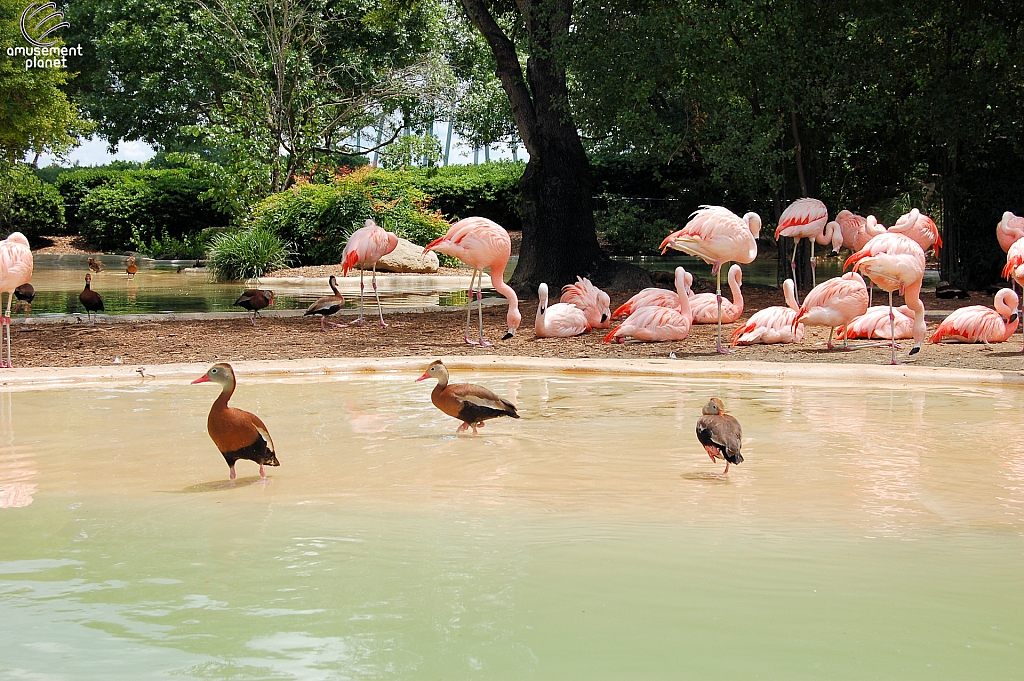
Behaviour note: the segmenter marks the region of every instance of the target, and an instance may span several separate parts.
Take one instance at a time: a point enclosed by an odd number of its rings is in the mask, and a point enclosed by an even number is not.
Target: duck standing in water
[[[702,416],[698,419],[696,429],[697,438],[704,447],[713,462],[719,459],[727,460],[724,474],[728,473],[729,465],[741,463],[744,459],[740,452],[742,435],[741,426],[736,418],[725,413],[723,402],[718,398],[711,398],[702,410]]]
[[[472,384],[449,384],[448,369],[438,360],[429,365],[422,376],[415,380],[420,381],[433,377],[438,381],[431,394],[431,402],[443,412],[463,422],[455,433],[460,433],[471,427],[476,435],[478,427],[483,427],[485,420],[503,416],[519,418],[516,405],[499,397],[491,391],[481,386]]]
[[[249,311],[250,322],[255,328],[257,325],[254,318],[259,315],[259,311],[274,304],[274,292],[269,290],[263,290],[255,289],[253,290],[245,290],[233,305],[242,307]]]
[[[221,386],[221,393],[211,408],[207,423],[209,435],[224,457],[229,467],[231,480],[236,479],[235,462],[241,459],[250,460],[259,464],[261,478],[266,479],[265,466],[279,466],[273,442],[265,424],[255,415],[244,410],[228,407],[228,403],[235,389],[236,382],[232,366],[226,363],[217,363],[201,377],[193,381],[192,384],[212,382]]]
[[[90,257],[87,260],[88,266],[91,271],[95,273],[98,273],[105,269],[104,265],[100,261]]]
[[[99,311],[104,311],[104,305],[102,297],[95,291],[91,290],[91,274],[86,274],[85,279],[85,287],[79,296],[79,301],[86,310],[90,325],[94,325],[95,320],[93,315]]]
[[[135,276],[139,269],[135,262],[135,256],[128,256],[126,263],[126,273],[129,279],[133,280]]]

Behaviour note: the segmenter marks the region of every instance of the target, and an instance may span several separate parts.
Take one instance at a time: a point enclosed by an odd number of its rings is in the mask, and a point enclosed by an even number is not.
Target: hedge
[[[0,168],[0,228],[3,232],[1,238],[14,231],[21,231],[30,241],[42,235],[51,235],[64,233],[65,219],[62,197],[53,186],[45,184],[35,175],[29,167],[21,164],[16,164],[5,168]]]
[[[450,221],[472,216],[488,217],[509,230],[521,230],[521,220],[518,209],[520,197],[518,183],[526,167],[524,162],[503,161],[478,165],[450,166],[435,168],[415,168],[407,171],[412,182],[431,198],[430,208],[437,209]]]

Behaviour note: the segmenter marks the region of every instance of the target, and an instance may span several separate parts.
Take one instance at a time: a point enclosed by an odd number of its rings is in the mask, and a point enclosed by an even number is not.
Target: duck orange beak
[[[417,382],[430,378],[429,372],[425,372],[421,377],[417,378],[415,382]]]
[[[211,382],[209,378],[205,375],[204,375],[199,378],[191,382],[191,384],[196,384],[206,382]]]

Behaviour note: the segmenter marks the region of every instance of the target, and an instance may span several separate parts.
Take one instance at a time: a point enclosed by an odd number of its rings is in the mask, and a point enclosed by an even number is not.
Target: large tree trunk
[[[521,181],[523,238],[518,264],[510,284],[520,295],[535,296],[540,283],[546,283],[555,290],[581,276],[591,277],[596,285],[614,288],[632,288],[651,284],[649,275],[639,269],[612,264],[604,257],[597,240],[592,208],[592,183],[588,159],[568,108],[569,96],[565,65],[558,56],[565,51],[559,46],[568,39],[573,0],[516,0],[516,6],[524,19],[531,50],[524,78],[516,48],[490,14],[483,0],[461,0],[467,15],[487,41],[496,59],[498,76],[509,99],[519,134],[531,157]]]

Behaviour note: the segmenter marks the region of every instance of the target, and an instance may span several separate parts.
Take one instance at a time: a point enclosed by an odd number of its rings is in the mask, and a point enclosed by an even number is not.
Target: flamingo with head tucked
[[[1005,211],[1001,219],[997,225],[996,231],[997,239],[1003,251],[1008,252],[1011,246],[1021,239],[1024,239],[1024,217],[1019,217],[1010,211]]]
[[[900,217],[895,224],[889,227],[888,231],[908,236],[913,240],[926,252],[932,247],[937,258],[942,244],[941,236],[933,219],[915,208]]]
[[[892,293],[898,290],[905,298],[906,304],[914,311],[914,345],[909,354],[913,355],[920,351],[926,331],[925,308],[920,296],[925,268],[925,254],[921,246],[909,236],[890,230],[873,238],[862,249],[848,258],[844,266],[853,265],[853,272],[863,272],[881,289],[889,293],[891,337],[895,335],[895,316],[892,311]],[[895,349],[895,340],[891,340],[892,364],[896,364]]]
[[[34,262],[27,238],[21,232],[14,232],[0,242],[0,311],[3,311],[3,292],[8,294],[7,310],[0,318],[0,345],[6,335],[7,360],[4,360],[2,347],[0,347],[0,367],[12,367],[10,317],[15,291],[19,287],[29,282],[32,276]]]
[[[507,332],[502,339],[506,340],[513,337],[523,318],[518,308],[518,298],[514,290],[503,281],[504,270],[511,255],[511,240],[506,230],[496,223],[484,217],[470,217],[459,221],[452,225],[444,236],[434,240],[424,248],[424,253],[431,250],[453,256],[474,268],[470,286],[470,300],[467,306],[467,319],[464,342],[484,346],[493,345],[484,340],[482,314],[482,285],[483,269],[490,268],[491,285],[508,300]],[[479,273],[479,283],[477,290],[479,325],[479,342],[469,339],[469,331],[473,293],[473,283]]]
[[[994,298],[995,309],[979,305],[970,306],[956,309],[942,322],[930,338],[931,343],[939,343],[947,340],[968,343],[984,343],[988,349],[991,343],[1001,343],[1008,339],[1017,328],[1019,321],[1017,310],[1019,300],[1017,294],[1009,288],[1003,288],[998,291]]]
[[[363,277],[366,266],[372,266],[372,286],[378,307],[380,327],[388,326],[383,319],[382,310],[376,283],[376,265],[380,259],[394,251],[398,244],[398,236],[380,227],[371,219],[367,219],[363,227],[353,232],[345,246],[342,257],[343,277],[356,266],[360,271],[360,297],[359,318],[353,323],[360,327],[365,324],[363,316],[363,300],[364,286]]]
[[[810,198],[803,198],[795,201],[782,212],[775,234],[776,241],[782,236],[794,238],[793,256],[791,260],[792,277],[796,280],[795,265],[797,247],[801,238],[807,238],[811,243],[810,262],[812,273],[812,286],[816,284],[816,267],[814,259],[814,244],[818,243],[823,245],[831,243],[834,254],[838,253],[844,239],[841,226],[836,222],[829,222],[827,208],[821,200]]]
[[[604,337],[603,342],[611,342],[616,339],[621,343],[628,337],[642,341],[653,342],[685,339],[691,330],[693,316],[689,306],[689,299],[687,295],[686,273],[683,267],[677,267],[675,271],[675,280],[677,300],[677,308],[653,306],[639,308],[629,315],[623,323]]]
[[[847,323],[867,310],[868,297],[863,278],[857,273],[847,273],[842,276],[830,279],[817,286],[808,293],[800,309],[796,314],[792,324],[794,329],[801,322],[809,326],[829,326],[830,332],[827,347],[833,350],[832,337],[836,327]],[[844,347],[848,347],[848,342],[844,342]]]
[[[656,287],[651,287],[643,289],[617,308],[611,315],[612,319],[628,316],[640,308],[650,306],[666,307],[678,309],[679,305],[678,295],[675,291]],[[685,271],[685,282],[688,292],[688,297],[692,297],[691,287],[693,280],[693,275]]]
[[[662,254],[668,247],[698,257],[713,266],[712,272],[717,278],[716,298],[719,319],[716,349],[721,355],[729,352],[722,346],[721,267],[725,262],[734,261],[745,265],[753,262],[757,254],[757,240],[761,227],[761,219],[757,213],[749,212],[741,218],[724,207],[704,205],[692,214],[689,222],[681,229],[667,236],[660,245]]]
[[[590,326],[586,314],[573,303],[558,303],[548,306],[548,288],[546,283],[541,283],[538,288],[539,302],[535,320],[535,332],[537,336],[542,338],[561,337],[570,337],[582,334],[590,330]]]
[[[847,324],[836,329],[836,337],[843,339],[868,339],[891,340],[894,334],[896,339],[908,339],[913,338],[914,313],[908,306],[904,305],[893,310],[894,319],[890,321],[888,306],[870,306],[865,313],[857,317]]]
[[[783,285],[784,294],[787,306],[773,306],[765,308],[755,313],[742,325],[731,334],[732,345],[748,345],[758,343],[768,344],[783,343],[798,343],[802,341],[805,329],[801,322],[794,326],[793,322],[800,308],[796,301],[795,292],[795,282],[791,279],[786,279]]]
[[[611,319],[610,302],[609,295],[593,284],[586,278],[577,277],[577,283],[563,286],[561,297],[559,302],[573,304],[584,312],[591,327],[596,328],[609,328]]]
[[[721,310],[721,322],[726,323],[734,323],[742,316],[744,305],[741,289],[742,283],[742,271],[740,265],[734,264],[729,268],[728,281],[734,300],[722,299]],[[690,295],[689,300],[690,307],[693,314],[693,324],[706,324],[715,323],[717,319],[717,295],[708,293]]]

